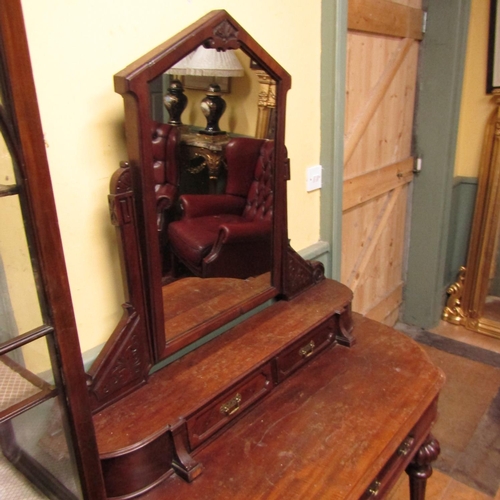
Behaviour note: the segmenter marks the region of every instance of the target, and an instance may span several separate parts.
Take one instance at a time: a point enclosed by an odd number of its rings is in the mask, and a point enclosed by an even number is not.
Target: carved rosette
[[[205,48],[213,48],[224,51],[230,49],[240,49],[240,42],[238,38],[238,29],[226,19],[214,28],[212,37],[206,40],[204,44]]]

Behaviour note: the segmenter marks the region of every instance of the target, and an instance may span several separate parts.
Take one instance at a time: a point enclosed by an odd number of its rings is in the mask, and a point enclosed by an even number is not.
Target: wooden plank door
[[[345,136],[344,141],[344,165],[342,255],[341,280],[354,290],[353,310],[387,324],[393,324],[397,319],[402,299],[406,230],[406,215],[414,164],[411,148],[419,45],[422,35],[422,19],[421,0],[349,0],[348,9]]]

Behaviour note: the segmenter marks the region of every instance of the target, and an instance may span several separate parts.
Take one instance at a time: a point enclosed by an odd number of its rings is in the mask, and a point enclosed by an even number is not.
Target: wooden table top
[[[219,392],[231,387],[237,379],[251,372],[264,360],[270,359],[285,346],[295,341],[297,336],[316,326],[336,311],[342,311],[350,302],[353,293],[345,286],[332,280],[325,280],[291,301],[279,301],[236,326],[227,332],[152,375],[144,386],[93,416],[100,456],[112,456],[121,450],[133,449],[178,422],[179,418],[185,418],[202,402],[208,402]]]
[[[431,362],[419,345],[399,332],[355,314],[355,337],[358,343],[352,348],[337,346],[324,352],[274,390],[267,399],[241,418],[225,433],[196,454],[196,460],[203,464],[204,473],[190,485],[174,475],[140,498],[150,500],[169,498],[197,500],[252,499],[357,499],[365,492],[370,483],[437,396],[444,382],[444,376]]]

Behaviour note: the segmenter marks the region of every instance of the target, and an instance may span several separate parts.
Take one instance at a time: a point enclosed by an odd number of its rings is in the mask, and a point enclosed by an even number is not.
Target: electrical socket
[[[308,193],[309,192],[313,191],[322,187],[322,165],[317,165],[308,168],[307,171],[306,189]]]

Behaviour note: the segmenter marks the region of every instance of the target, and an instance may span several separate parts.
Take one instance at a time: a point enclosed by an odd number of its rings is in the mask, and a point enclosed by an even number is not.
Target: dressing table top
[[[199,452],[197,459],[204,465],[204,473],[190,485],[175,474],[141,498],[149,500],[163,499],[168,492],[168,498],[198,500],[210,498],[227,499],[287,498],[292,499],[352,499],[365,498],[366,491],[389,460],[392,465],[384,470],[379,498],[394,483],[428,434],[436,413],[436,399],[445,377],[430,361],[427,355],[415,342],[392,329],[355,315],[356,346],[350,349],[340,346],[326,351],[282,384],[263,402],[248,413],[221,437]],[[396,452],[410,433],[415,437],[411,453],[406,456]]]

